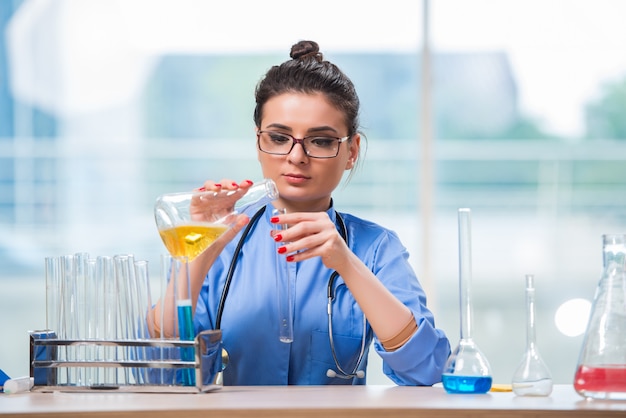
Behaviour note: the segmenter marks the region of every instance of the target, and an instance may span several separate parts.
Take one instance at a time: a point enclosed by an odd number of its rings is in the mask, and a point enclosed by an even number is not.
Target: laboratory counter
[[[449,394],[441,387],[369,386],[239,386],[225,387],[211,393],[161,394],[102,392],[79,393],[54,392],[50,393],[28,392],[8,395],[0,393],[0,416],[28,417],[92,417],[145,418],[246,417],[378,417],[448,417],[453,418],[476,417],[626,417],[626,401],[608,401],[586,400],[577,394],[571,385],[556,385],[551,395],[547,397],[520,397],[510,392],[491,392],[479,395],[465,394]]]

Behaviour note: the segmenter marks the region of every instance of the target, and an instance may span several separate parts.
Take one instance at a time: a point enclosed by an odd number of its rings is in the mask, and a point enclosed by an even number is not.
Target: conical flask
[[[553,383],[550,372],[539,353],[536,342],[535,315],[535,300],[534,275],[526,275],[526,330],[527,338],[526,349],[521,362],[515,372],[512,379],[512,388],[514,393],[519,396],[547,396],[551,394],[553,387]]]
[[[626,235],[603,235],[603,257],[604,267],[602,276],[597,287],[574,379],[574,388],[583,397],[597,399],[613,399],[626,400],[626,262]]]
[[[467,208],[462,208],[458,210],[459,233],[459,283],[460,305],[460,341],[457,347],[453,350],[446,363],[442,377],[443,386],[448,393],[469,394],[486,393],[491,389],[492,377],[489,363],[472,338],[471,266],[471,211]]]

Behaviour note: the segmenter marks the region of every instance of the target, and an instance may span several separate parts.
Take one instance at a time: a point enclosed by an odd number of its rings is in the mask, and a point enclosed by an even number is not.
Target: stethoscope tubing
[[[246,238],[249,234],[251,230],[256,224],[261,216],[265,211],[266,206],[264,206],[255,213],[244,230],[233,254],[226,277],[225,283],[222,292],[218,306],[215,327],[215,329],[221,329],[221,321],[224,309],[225,302],[228,294],[236,266],[238,258],[241,252],[242,247]]]
[[[366,343],[366,319],[363,314],[363,331],[360,350],[356,363],[352,372],[350,373],[345,372],[339,363],[336,353],[334,342],[332,327],[332,308],[334,297],[334,284],[339,275],[335,270],[329,278],[327,290],[328,303],[327,308],[328,322],[329,340],[331,351],[335,365],[339,373],[334,373],[334,377],[338,377],[344,379],[351,379],[355,377],[364,377],[358,370],[364,356]],[[265,211],[266,207],[262,206],[253,216],[244,230],[234,251],[228,271],[218,306],[215,325],[215,329],[221,329],[221,322],[225,304],[241,250],[245,240],[260,218]],[[340,227],[340,233],[347,245],[348,243],[348,235],[346,226],[340,214],[335,211],[337,221]]]
[[[357,376],[358,369],[362,361],[364,355],[367,329],[367,322],[364,314],[363,316],[363,326],[360,350],[358,357],[352,372],[349,373],[343,370],[337,357],[334,342],[332,321],[333,311],[332,304],[333,306],[334,295],[333,288],[335,279],[340,276],[336,271],[331,274],[329,281],[327,309],[329,340],[331,351],[338,373],[332,373],[332,377],[336,377],[344,379],[351,379]]]

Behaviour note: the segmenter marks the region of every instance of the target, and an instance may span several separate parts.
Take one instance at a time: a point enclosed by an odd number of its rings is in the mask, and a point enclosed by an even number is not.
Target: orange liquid
[[[229,228],[226,225],[192,224],[180,225],[172,228],[164,229],[159,231],[161,237],[169,253],[174,257],[187,257],[188,261],[192,261],[204,251],[220,236]]]

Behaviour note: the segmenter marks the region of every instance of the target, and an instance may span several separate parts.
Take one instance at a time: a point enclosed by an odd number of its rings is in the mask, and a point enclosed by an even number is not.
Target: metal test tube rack
[[[221,377],[223,368],[221,330],[207,330],[198,334],[193,341],[169,339],[101,340],[81,340],[57,339],[52,331],[34,331],[30,333],[30,376],[34,378],[34,385],[30,391],[49,392],[55,391],[70,392],[91,392],[101,390],[124,392],[197,393],[215,391],[222,387]],[[195,374],[195,385],[184,385],[176,383],[163,383],[145,382],[133,383],[125,382],[121,383],[91,384],[72,382],[60,382],[59,373],[66,368],[91,369],[102,369],[113,368],[117,371],[126,372],[149,369],[156,371],[170,368],[170,375],[176,374],[171,370],[184,369],[193,369]],[[134,359],[129,355],[122,360],[76,359],[62,359],[60,352],[68,347],[87,352],[87,347],[109,347],[126,350],[137,349],[157,350],[161,348],[167,349],[194,350],[194,360],[182,360],[180,355],[175,359],[154,358]]]

